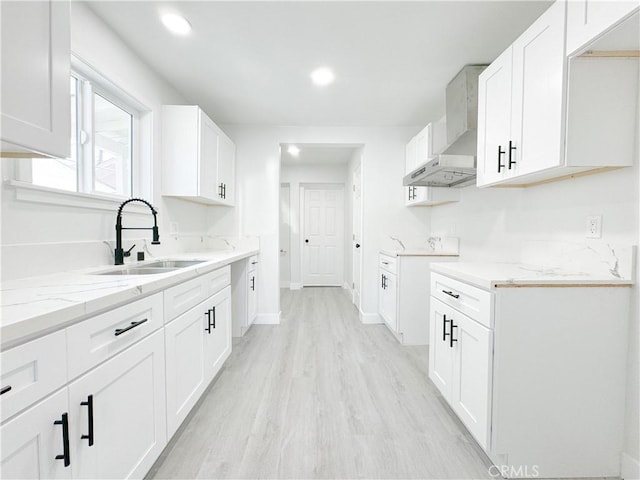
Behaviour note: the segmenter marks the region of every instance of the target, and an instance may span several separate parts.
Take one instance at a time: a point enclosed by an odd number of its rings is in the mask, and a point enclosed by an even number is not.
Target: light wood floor
[[[282,290],[282,323],[277,326],[254,325],[242,339],[234,339],[232,355],[214,382],[149,473],[149,478],[258,478],[309,479],[384,478],[479,479],[490,478],[487,459],[444,403],[427,376],[428,347],[402,347],[383,325],[362,325],[347,295],[339,288],[306,288],[298,291]]]

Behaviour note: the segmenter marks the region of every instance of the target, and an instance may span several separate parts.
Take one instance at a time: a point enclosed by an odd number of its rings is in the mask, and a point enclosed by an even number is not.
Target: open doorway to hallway
[[[360,294],[353,290],[360,287],[360,262],[355,260],[356,242],[360,248],[361,228],[354,228],[354,220],[358,227],[361,223],[361,188],[358,188],[357,207],[354,203],[354,171],[360,179],[363,145],[353,144],[281,144],[280,185],[280,287],[294,290],[309,286],[339,286],[348,290],[358,307]],[[355,235],[360,239],[357,243]]]

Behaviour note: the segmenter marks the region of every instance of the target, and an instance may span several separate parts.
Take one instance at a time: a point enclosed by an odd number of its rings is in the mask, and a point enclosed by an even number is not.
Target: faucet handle
[[[123,256],[125,257],[129,257],[131,254],[131,252],[136,245],[134,244],[129,250],[125,251],[124,250]]]

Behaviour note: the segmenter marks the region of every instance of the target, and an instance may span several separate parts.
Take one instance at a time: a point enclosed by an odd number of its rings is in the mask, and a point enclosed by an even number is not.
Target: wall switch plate
[[[169,232],[170,234],[174,234],[178,233],[179,226],[178,222],[169,222]]]
[[[586,231],[586,238],[602,238],[602,215],[597,216],[587,216]]]

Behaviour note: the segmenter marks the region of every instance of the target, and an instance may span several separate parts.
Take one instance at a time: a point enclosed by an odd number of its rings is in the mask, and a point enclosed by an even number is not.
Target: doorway
[[[302,238],[301,250],[302,254],[302,286],[342,286],[344,282],[344,251],[345,247],[344,224],[344,184],[301,185]]]
[[[362,212],[363,208],[362,183],[362,163],[361,158],[356,162],[352,172],[352,203],[352,257],[352,302],[360,311],[361,287],[362,255]]]
[[[294,290],[313,285],[333,285],[343,288],[352,300],[353,276],[353,215],[351,190],[355,165],[361,161],[363,144],[280,144],[280,232],[279,249],[287,252],[279,252],[280,287]],[[334,229],[334,246],[330,246],[325,233],[321,243],[317,232],[311,229],[320,227]],[[305,205],[311,205],[319,210],[305,212]],[[285,248],[288,240],[289,248]],[[337,209],[338,204],[343,208]]]

